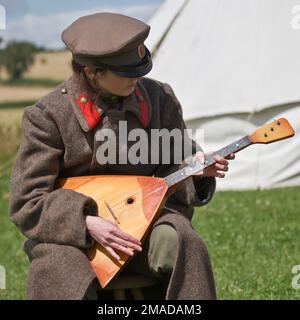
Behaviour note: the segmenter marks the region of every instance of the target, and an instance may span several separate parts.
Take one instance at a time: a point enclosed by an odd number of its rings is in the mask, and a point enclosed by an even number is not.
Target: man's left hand
[[[227,160],[231,160],[235,159],[235,154],[233,153],[228,156],[224,158],[217,154],[213,157],[216,162],[197,174],[195,175],[198,175],[206,177],[213,177],[224,178],[225,176],[225,171],[226,173],[229,169],[229,161]],[[205,162],[206,156],[211,153],[206,154],[200,151],[201,152],[197,152],[195,156],[197,161],[200,161],[203,165]]]

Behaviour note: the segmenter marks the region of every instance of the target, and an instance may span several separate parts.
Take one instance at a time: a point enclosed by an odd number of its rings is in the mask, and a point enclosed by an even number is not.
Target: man
[[[160,217],[153,226],[144,245],[109,221],[98,217],[97,203],[91,198],[71,190],[55,189],[56,180],[63,177],[108,174],[154,175],[163,177],[175,171],[185,163],[175,164],[173,160],[169,164],[141,163],[100,163],[97,154],[102,142],[96,138],[105,129],[111,129],[118,137],[119,121],[126,121],[129,131],[139,128],[149,133],[151,129],[179,129],[182,133],[185,128],[181,107],[170,86],[144,77],[152,68],[151,56],[144,44],[151,27],[138,20],[114,13],[100,13],[79,18],[63,32],[62,39],[72,53],[74,75],[34,105],[25,109],[23,120],[23,137],[12,174],[10,208],[12,219],[29,240],[23,245],[31,263],[27,285],[26,299],[88,299],[96,297],[96,291],[101,289],[84,251],[98,241],[114,259],[119,260],[119,252],[135,255],[123,272],[135,272],[149,275],[158,279],[165,299],[215,299],[215,289],[209,258],[205,245],[190,224],[194,206],[205,205],[211,198],[215,189],[215,177],[223,177],[228,168],[228,160],[217,156],[216,163],[197,175],[187,179],[181,183],[167,201]],[[163,146],[159,144],[156,149],[162,150]],[[116,150],[125,150],[123,145]],[[203,152],[196,155],[203,158]]]

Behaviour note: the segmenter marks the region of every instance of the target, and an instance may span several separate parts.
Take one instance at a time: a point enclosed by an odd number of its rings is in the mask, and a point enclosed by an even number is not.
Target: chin
[[[131,88],[123,91],[121,94],[118,95],[121,96],[125,97],[131,95],[135,90],[135,86]]]

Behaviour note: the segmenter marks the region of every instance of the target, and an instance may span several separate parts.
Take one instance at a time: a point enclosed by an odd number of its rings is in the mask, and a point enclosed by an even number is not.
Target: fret
[[[181,181],[186,179],[191,176],[200,172],[207,167],[215,163],[216,162],[213,157],[217,154],[223,157],[230,155],[231,153],[235,153],[239,151],[252,144],[247,135],[246,136],[238,140],[211,154],[207,155],[204,165],[197,161],[195,161],[181,169],[169,175],[164,178],[165,181],[169,187],[176,184]]]

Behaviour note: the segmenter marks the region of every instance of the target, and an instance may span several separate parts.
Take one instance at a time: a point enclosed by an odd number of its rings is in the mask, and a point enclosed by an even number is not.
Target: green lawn
[[[300,187],[294,188],[277,189],[261,191],[235,192],[218,192],[211,203],[205,207],[198,209],[194,216],[193,223],[198,232],[202,235],[208,246],[214,268],[218,297],[222,299],[300,299],[300,288],[298,291],[292,288],[291,283],[293,276],[291,270],[294,265],[300,265]]]
[[[217,192],[210,204],[197,210],[194,216],[193,223],[206,242],[210,253],[214,270],[218,296],[219,299],[300,299],[300,292],[291,288],[292,275],[291,270],[294,265],[300,264],[300,216],[299,212],[300,204],[300,187],[263,191],[237,192]],[[7,269],[7,290],[0,290],[0,299],[22,299],[24,290],[28,261],[21,249],[23,238],[15,227],[8,219],[8,189],[9,177],[0,178],[0,263]]]
[[[26,274],[28,266],[28,262],[27,258],[23,252],[22,249],[23,238],[18,230],[8,219],[8,193],[9,179],[7,176],[0,178],[0,265],[4,266],[6,270],[6,290],[0,290],[0,299],[22,299],[24,294]]]

